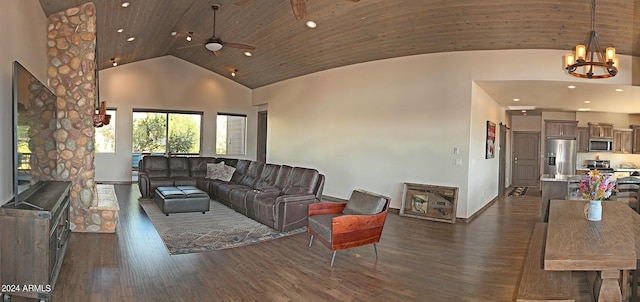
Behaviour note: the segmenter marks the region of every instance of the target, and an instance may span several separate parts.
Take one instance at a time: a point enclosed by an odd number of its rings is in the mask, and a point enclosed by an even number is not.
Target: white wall
[[[541,132],[542,130],[542,120],[541,116],[521,116],[512,116],[512,131],[529,131],[536,132],[534,131]]]
[[[215,157],[216,114],[220,112],[246,114],[248,118],[247,132],[247,155],[239,158],[255,159],[256,147],[256,126],[257,108],[251,105],[251,90],[226,78],[200,67],[172,56],[165,56],[111,68],[100,71],[100,100],[107,101],[107,106],[117,108],[116,131],[116,153],[96,153],[95,159],[96,171],[96,181],[112,181],[119,182],[131,180],[132,108],[200,111],[204,112],[202,130],[202,155]]]
[[[13,157],[12,131],[12,61],[18,61],[40,80],[46,83],[47,59],[46,55],[47,27],[47,20],[38,0],[0,0],[0,6],[2,10],[0,14],[0,41],[3,41],[0,52],[0,141],[4,143],[0,145],[0,171],[6,171],[0,175],[0,202],[8,201],[13,195],[13,174],[8,172],[13,170],[12,155]]]
[[[468,217],[495,197],[497,190],[497,178],[498,160],[484,160],[484,147],[486,120],[505,121],[504,112],[480,88],[473,88],[472,80],[545,80],[574,81],[578,79],[565,74],[561,66],[564,51],[546,50],[506,50],[502,51],[471,51],[421,55],[370,62],[328,70],[254,89],[253,104],[268,104],[269,111],[268,140],[268,161],[315,167],[327,176],[325,194],[346,199],[353,188],[362,188],[390,196],[394,209],[401,206],[402,183],[409,182],[454,186],[460,187],[457,217]],[[631,70],[622,70],[618,77],[604,80],[608,84],[630,84]],[[622,63],[630,64],[631,58],[621,56]],[[463,161],[462,167],[455,165],[456,158]],[[453,154],[453,147],[461,148],[458,155]]]
[[[471,131],[470,135],[468,189],[468,194],[466,206],[466,216],[471,215],[480,209],[498,194],[499,159],[498,155],[499,153],[500,139],[507,139],[500,137],[500,123],[505,123],[505,109],[500,106],[481,88],[477,84],[473,83],[471,99],[471,118],[470,123]],[[495,158],[486,159],[486,146],[487,121],[494,123],[496,127]]]

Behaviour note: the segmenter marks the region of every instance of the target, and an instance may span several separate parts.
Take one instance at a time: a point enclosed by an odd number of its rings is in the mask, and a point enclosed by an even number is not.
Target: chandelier
[[[619,67],[615,52],[615,48],[611,47],[606,48],[605,52],[602,52],[599,44],[597,32],[595,30],[595,23],[596,0],[593,0],[592,4],[591,27],[587,44],[586,45],[577,45],[574,54],[565,55],[565,68],[571,75],[582,78],[597,79],[614,77],[617,73]]]

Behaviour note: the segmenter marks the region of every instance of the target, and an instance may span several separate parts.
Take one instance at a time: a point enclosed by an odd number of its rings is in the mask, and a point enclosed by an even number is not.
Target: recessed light
[[[119,33],[121,33],[125,30],[122,28],[121,28],[117,29],[118,34]]]
[[[130,4],[130,2],[123,2],[121,5],[121,7],[125,8],[129,6]]]
[[[619,88],[614,91],[618,92],[623,92],[624,90]]]
[[[310,20],[306,22],[306,26],[309,28],[313,29],[317,27],[317,26],[316,22]]]
[[[169,34],[172,36],[176,36],[177,34],[177,32],[175,31],[173,31]]]
[[[518,98],[514,98],[513,101],[516,102],[520,101],[520,99]]]
[[[521,110],[522,113],[526,113],[528,111],[526,110]]]
[[[570,89],[574,89],[577,87],[573,85],[569,85],[569,86],[566,87]]]
[[[130,42],[135,40],[135,37],[129,37],[129,39],[128,37],[126,41]]]
[[[234,77],[235,77],[238,71],[238,69],[234,69],[231,73],[231,76]]]
[[[248,51],[245,51],[244,54],[245,56],[250,57],[252,56],[252,53]]]
[[[590,104],[591,102],[592,101],[587,101],[589,100],[583,102],[586,104]]]
[[[583,111],[581,112],[587,111],[591,111],[591,108],[579,108],[578,111]]]

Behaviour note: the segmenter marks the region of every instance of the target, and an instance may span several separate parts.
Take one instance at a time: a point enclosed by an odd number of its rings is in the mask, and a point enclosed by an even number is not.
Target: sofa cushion
[[[207,171],[207,164],[210,163],[214,163],[216,159],[212,157],[190,157],[188,158],[191,177],[199,178],[203,178],[206,177]]]
[[[264,162],[252,161],[251,162],[245,174],[245,175],[239,183],[243,185],[251,188],[255,188],[264,167]]]
[[[280,166],[275,164],[265,164],[259,179],[255,185],[255,188],[258,189],[270,187],[274,187],[275,185],[279,170],[280,170]]]
[[[343,211],[343,214],[356,215],[372,215],[377,214],[383,211],[387,201],[384,197],[370,194],[367,194],[366,192],[358,190],[354,190],[351,195]]]
[[[149,178],[164,177],[169,177],[169,168],[167,158],[163,156],[145,156],[142,161],[143,167],[144,172],[146,172]]]
[[[248,160],[244,160],[242,159],[237,161],[237,163],[235,167],[236,169],[230,181],[236,183],[241,183],[242,179],[243,177],[244,179],[245,174],[249,167],[252,161]]]
[[[297,167],[294,167],[291,172],[288,183],[283,190],[283,195],[308,194],[313,194],[316,184],[319,180],[319,174],[317,170]]]
[[[169,176],[174,178],[177,177],[190,177],[189,163],[188,158],[182,157],[171,157],[168,159],[169,163]]]
[[[230,181],[236,170],[236,168],[225,164],[224,167],[224,172],[223,177],[225,178],[221,179],[225,181]]]
[[[217,163],[210,163],[206,164],[207,168],[206,178],[213,179],[217,179],[224,180],[226,175],[225,170],[225,164],[224,162],[221,162]]]
[[[285,165],[282,165],[279,170],[278,173],[275,183],[275,187],[279,188],[280,189],[284,189],[287,185],[289,181],[289,177],[293,168],[293,167]]]

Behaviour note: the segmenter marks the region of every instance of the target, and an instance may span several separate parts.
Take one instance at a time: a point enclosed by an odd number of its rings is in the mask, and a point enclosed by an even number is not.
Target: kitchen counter
[[[548,212],[550,200],[562,200],[571,199],[570,192],[576,191],[579,186],[578,182],[581,175],[571,175],[549,174],[542,174],[540,178],[542,194],[542,198],[541,215],[542,221],[546,222],[548,219]]]
[[[540,178],[541,183],[542,182],[546,181],[559,182],[567,182],[569,179],[574,178],[577,176],[575,175],[568,175],[550,174],[542,174]]]

